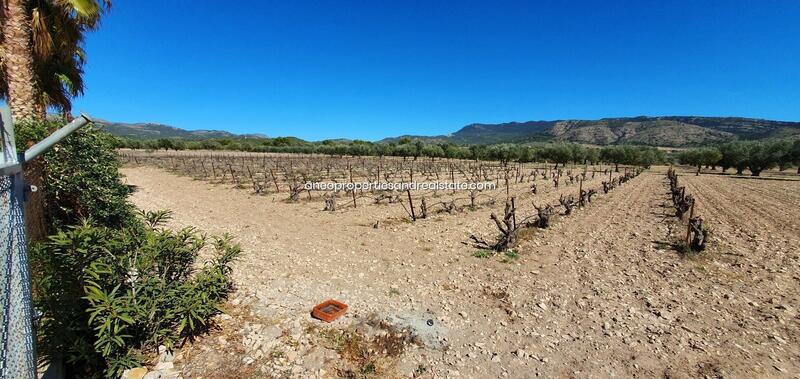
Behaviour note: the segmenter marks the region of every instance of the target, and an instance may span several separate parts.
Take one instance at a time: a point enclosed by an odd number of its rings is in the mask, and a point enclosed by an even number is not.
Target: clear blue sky
[[[75,109],[106,119],[127,122],[160,122],[188,129],[223,129],[238,133],[264,133],[271,136],[292,135],[311,140],[339,137],[373,139],[404,134],[432,135],[450,133],[469,123],[648,115],[730,115],[800,121],[800,1],[500,1],[247,1],[225,2],[185,1],[120,1],[87,41],[86,96],[76,101]]]

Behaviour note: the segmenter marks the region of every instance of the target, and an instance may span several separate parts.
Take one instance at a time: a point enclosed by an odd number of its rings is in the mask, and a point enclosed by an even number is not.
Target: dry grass
[[[395,377],[394,367],[396,363],[396,358],[402,355],[407,345],[414,342],[410,332],[398,330],[395,326],[374,317],[370,317],[357,326],[344,329],[325,328],[317,331],[322,346],[335,351],[340,355],[341,360],[335,370],[338,376],[345,378],[376,378]]]

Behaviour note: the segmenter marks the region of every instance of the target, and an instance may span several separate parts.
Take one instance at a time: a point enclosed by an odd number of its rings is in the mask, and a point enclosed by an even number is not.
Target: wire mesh
[[[24,229],[22,186],[22,175],[18,173],[11,176],[0,176],[0,307],[0,372],[0,378],[36,378],[36,360],[32,319],[30,277]]]
[[[33,328],[32,296],[23,208],[25,189],[22,173],[22,164],[33,159],[73,132],[91,121],[88,116],[83,115],[57,130],[25,151],[24,154],[17,155],[11,114],[9,108],[0,108],[0,351],[0,379],[36,379],[37,363],[35,344],[36,337]]]

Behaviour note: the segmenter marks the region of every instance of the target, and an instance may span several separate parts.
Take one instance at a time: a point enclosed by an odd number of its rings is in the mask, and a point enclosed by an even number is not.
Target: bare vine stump
[[[550,219],[555,213],[555,211],[551,205],[546,205],[540,208],[534,204],[534,208],[537,210],[538,218],[537,223],[536,221],[536,226],[543,229],[548,228],[550,224]]]
[[[590,189],[587,193],[587,200],[590,204],[592,200],[592,196],[593,196],[597,194],[597,191],[594,189]]]
[[[498,239],[495,243],[490,243],[485,240],[474,235],[469,236],[474,246],[479,248],[497,251],[504,251],[516,243],[519,227],[515,223],[515,217],[516,209],[513,203],[508,203],[507,201],[504,211],[504,216],[502,220],[493,212],[490,217],[495,223],[500,232]]]
[[[690,194],[678,200],[678,201],[675,205],[676,213],[676,217],[680,218],[682,219],[684,214],[691,208],[694,203],[694,199]]]
[[[450,214],[453,214],[457,213],[458,209],[454,201],[449,201],[451,202],[447,202],[443,203],[444,211]]]
[[[559,199],[560,204],[565,208],[565,212],[564,215],[570,215],[575,204],[574,198],[571,195],[566,197],[565,198],[562,194]]]
[[[689,220],[690,235],[689,248],[694,251],[702,251],[705,249],[708,238],[708,232],[707,228],[703,225],[703,221],[701,217],[694,217]]]
[[[297,201],[304,188],[304,186],[300,183],[295,182],[295,183],[290,184],[290,189],[289,200],[293,201]]]
[[[336,211],[336,199],[333,195],[324,199],[324,210],[327,211],[332,211],[330,212]]]

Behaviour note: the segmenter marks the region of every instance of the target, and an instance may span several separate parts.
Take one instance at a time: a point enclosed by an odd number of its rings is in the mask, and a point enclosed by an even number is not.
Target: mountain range
[[[143,139],[173,138],[189,140],[199,140],[217,138],[267,138],[267,136],[262,134],[247,134],[239,135],[225,131],[217,130],[188,130],[157,123],[129,123],[115,122],[99,119],[94,119],[94,124],[101,124],[105,130],[116,136]]]
[[[621,118],[605,118],[597,120],[565,120],[512,122],[496,124],[475,123],[467,125],[452,134],[436,136],[408,135],[382,139],[378,143],[398,142],[404,139],[421,140],[433,143],[449,142],[460,144],[522,143],[537,142],[556,142],[561,141],[595,145],[631,144],[671,147],[684,147],[719,143],[739,139],[800,138],[800,122],[779,121],[738,117],[669,116],[657,117],[640,116]],[[191,140],[215,138],[268,138],[261,134],[251,134],[237,135],[229,132],[216,130],[199,130],[191,131],[156,123],[123,123],[98,120],[110,133],[120,136],[145,139],[158,138],[177,138]]]
[[[800,122],[793,122],[735,117],[713,117],[679,116],[651,117],[641,116],[624,118],[607,118],[596,120],[565,120],[514,122],[495,124],[470,124],[451,134],[431,137],[409,135],[384,139],[379,142],[395,142],[403,138],[420,139],[435,142],[451,142],[463,144],[520,143],[546,141],[550,142],[562,141],[596,145],[633,144],[674,147],[693,146],[719,143],[737,139],[800,138]]]

